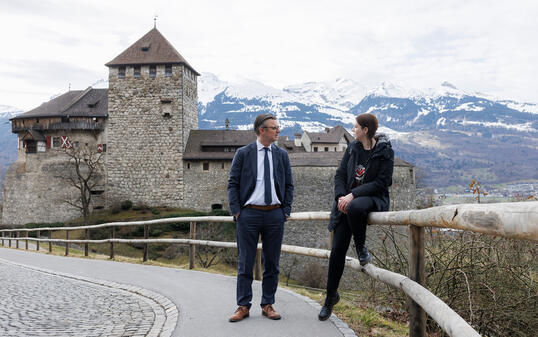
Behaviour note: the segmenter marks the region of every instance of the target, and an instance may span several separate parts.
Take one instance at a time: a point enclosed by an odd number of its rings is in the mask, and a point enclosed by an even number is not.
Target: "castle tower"
[[[155,27],[106,65],[109,69],[108,109],[109,115],[106,131],[107,152],[106,165],[107,169],[106,190],[108,206],[116,202],[128,199],[136,203],[144,203],[148,205],[164,205],[178,207],[183,206],[183,153],[190,131],[198,127],[197,99],[197,73]]]

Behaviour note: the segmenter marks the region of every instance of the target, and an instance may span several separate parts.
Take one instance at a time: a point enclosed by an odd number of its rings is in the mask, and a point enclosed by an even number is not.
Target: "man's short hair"
[[[259,129],[264,126],[265,121],[271,119],[277,120],[277,119],[273,114],[267,113],[265,114],[261,114],[257,116],[254,122],[254,130],[256,134],[257,135],[261,134],[260,133]]]

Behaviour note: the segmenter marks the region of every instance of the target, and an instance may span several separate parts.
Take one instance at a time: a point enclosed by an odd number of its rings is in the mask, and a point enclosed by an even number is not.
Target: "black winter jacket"
[[[362,184],[353,189],[355,171],[360,152],[365,151],[362,145],[359,141],[354,141],[350,143],[344,154],[338,169],[337,169],[334,180],[335,185],[334,190],[334,201],[329,223],[328,227],[329,231],[334,230],[340,222],[341,213],[338,209],[338,198],[346,195],[351,192],[355,198],[361,196],[369,196],[373,198],[377,207],[377,211],[388,211],[390,203],[388,188],[392,183],[392,178],[394,162],[394,152],[387,136],[383,134],[375,135],[376,143],[373,153],[366,167],[366,173]]]

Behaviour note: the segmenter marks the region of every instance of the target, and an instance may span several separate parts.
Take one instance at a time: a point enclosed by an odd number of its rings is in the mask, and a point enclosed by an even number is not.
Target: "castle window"
[[[313,151],[316,152],[318,152],[318,147],[313,147]]]
[[[190,163],[187,163],[187,169],[190,169]]]
[[[221,163],[221,168],[224,169],[225,167],[224,168],[224,163]]]
[[[209,162],[204,162],[203,165],[203,169],[204,171],[208,171],[209,169]]]
[[[156,66],[154,65],[150,65],[149,72],[149,77],[151,78],[155,78],[156,76]]]
[[[328,146],[327,148],[326,146],[324,149],[325,152],[328,152],[329,150]]]
[[[36,124],[39,124],[39,119],[37,118],[36,120]]]
[[[165,65],[165,76],[167,77],[171,77],[172,75],[172,65]]]
[[[139,66],[135,66],[134,69],[134,77],[136,78],[140,78],[141,76],[141,67]]]
[[[167,118],[171,118],[171,116],[170,112],[164,112],[163,115],[163,117]]]
[[[70,116],[68,115],[63,116],[61,118],[61,122],[64,123],[69,123]]]
[[[55,148],[59,148],[60,146],[60,137],[53,137],[53,144],[52,144],[53,146],[51,147]]]
[[[125,66],[121,66],[123,67],[119,67],[118,72],[118,78],[125,78],[126,68]]]

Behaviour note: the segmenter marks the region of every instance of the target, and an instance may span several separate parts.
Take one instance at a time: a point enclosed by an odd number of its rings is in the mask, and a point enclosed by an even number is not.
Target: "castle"
[[[100,183],[91,189],[93,209],[106,208],[125,200],[143,204],[209,210],[213,208],[227,208],[226,188],[228,173],[235,150],[255,140],[254,131],[228,130],[198,130],[197,91],[197,79],[199,75],[155,27],[106,65],[109,69],[109,88],[70,91],[12,119],[12,131],[18,135],[18,159],[8,169],[5,179],[2,225],[21,225],[31,222],[58,222],[80,216],[80,211],[61,201],[68,196],[76,196],[77,191],[58,177],[58,173],[70,168],[63,149],[85,145],[103,154],[104,174]],[[277,144],[289,152],[295,181],[295,196],[294,211],[329,210],[332,191],[332,180],[343,150],[353,138],[343,127],[337,126],[324,132],[296,134],[293,140],[281,136]],[[391,195],[394,209],[414,208],[414,167],[396,158]]]

